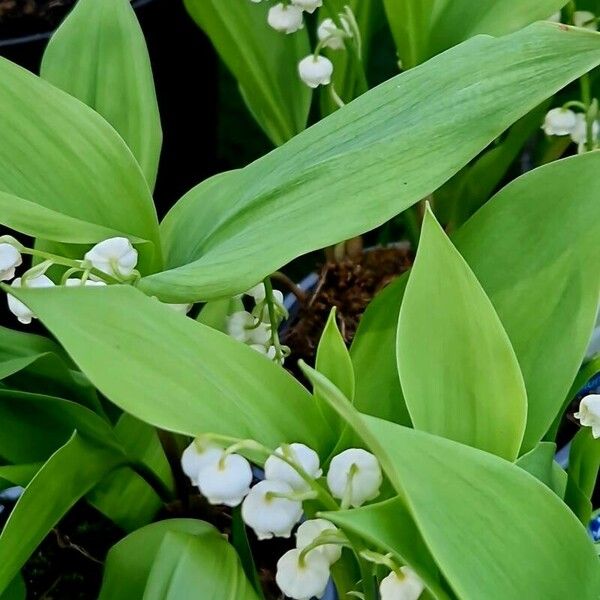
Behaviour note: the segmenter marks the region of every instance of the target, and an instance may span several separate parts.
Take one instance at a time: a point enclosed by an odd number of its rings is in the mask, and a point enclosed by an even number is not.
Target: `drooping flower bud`
[[[22,257],[20,253],[13,245],[6,243],[0,243],[0,281],[9,281],[14,278],[16,268],[22,264]]]
[[[321,85],[328,85],[331,81],[331,77],[333,73],[333,63],[327,58],[320,55],[315,56],[311,54],[300,61],[298,65],[298,70],[300,78],[305,84],[314,89]]]
[[[257,319],[253,315],[246,311],[239,311],[234,313],[227,318],[226,330],[228,335],[241,342],[251,344],[267,345],[271,338],[271,331],[269,325],[265,323],[257,323]]]
[[[380,586],[380,594],[381,600],[417,600],[421,595],[424,589],[424,585],[422,581],[414,571],[407,566],[403,566],[398,573],[392,572],[381,581]]]
[[[89,261],[93,267],[109,275],[117,278],[126,277],[132,274],[137,264],[138,256],[137,252],[129,240],[123,237],[115,237],[103,241],[97,244],[85,254],[85,259]]]
[[[296,6],[279,3],[270,8],[267,19],[269,25],[274,29],[282,33],[290,34],[300,30],[303,26],[303,11]]]
[[[36,316],[28,307],[15,297],[9,293],[7,297],[9,310],[15,315],[22,324],[30,324],[33,318],[37,318]],[[22,284],[22,278],[17,278],[12,282],[11,287],[16,288],[26,287],[27,288],[47,288],[52,287],[55,285],[45,274],[41,274],[35,277],[27,278],[23,287]]]
[[[264,467],[265,475],[265,479],[273,481],[283,481],[296,491],[305,491],[310,489],[310,485],[299,475],[295,469],[278,456],[283,456],[291,460],[299,466],[310,476],[315,479],[322,475],[318,454],[306,445],[299,443],[293,443],[286,446],[280,446],[275,451],[266,461]]]
[[[238,506],[250,490],[250,485],[252,481],[252,469],[246,458],[236,454],[228,454],[207,462],[200,470],[197,477],[197,485],[200,491],[208,500],[212,504],[222,504],[232,507]]]
[[[576,115],[572,110],[558,107],[550,110],[546,115],[542,128],[547,135],[554,135],[559,136],[570,135],[576,125],[577,121]]]
[[[598,27],[598,25],[593,12],[583,10],[581,11],[575,11],[573,14],[573,24],[577,27],[581,27],[585,29],[596,31]]]
[[[97,287],[106,286],[107,284],[102,281],[98,281],[87,278],[84,283],[83,279],[75,278],[70,278],[66,280],[64,285],[67,287],[81,287],[86,286]]]
[[[324,519],[317,518],[304,521],[299,527],[296,533],[296,547],[301,550],[313,543],[323,532],[336,532],[340,530],[332,523]],[[314,552],[319,552],[323,554],[330,565],[336,562],[341,556],[342,550],[342,546],[337,544],[324,544],[318,546],[309,552],[310,555]]]
[[[379,490],[382,483],[382,474],[380,466],[374,455],[362,449],[348,449],[334,457],[331,462],[327,476],[327,484],[334,497],[347,500],[350,506],[357,507],[374,498],[379,494]]]
[[[570,134],[572,141],[577,144],[580,153],[585,150],[587,142],[588,130],[586,116],[582,113],[576,113],[576,123]],[[596,119],[592,125],[592,146],[597,142],[600,129],[599,123]]]
[[[194,441],[183,451],[181,458],[181,466],[184,473],[191,481],[193,485],[197,485],[199,473],[204,467],[213,462],[220,459],[224,453],[224,449],[218,445],[209,443],[202,445],[198,441]]]
[[[273,537],[290,537],[293,528],[302,516],[302,505],[300,501],[278,496],[282,495],[293,495],[293,490],[287,483],[280,481],[271,481],[265,480],[255,485],[246,497],[242,505],[242,517],[245,523],[254,530],[259,540],[269,539]]]
[[[351,36],[351,31],[346,18],[340,15],[340,20],[344,29],[342,30],[337,27],[331,18],[324,19],[320,24],[317,30],[317,36],[322,45],[333,50],[341,50],[345,48],[344,37]]]
[[[580,402],[579,411],[574,414],[574,417],[578,419],[582,426],[591,427],[592,429],[592,434],[595,439],[600,438],[600,395],[596,394],[592,394],[584,397]]]
[[[323,554],[311,552],[301,558],[301,550],[293,549],[285,553],[277,562],[276,583],[285,596],[297,600],[309,600],[315,597],[319,598],[323,596],[330,576],[329,563]]]
[[[322,6],[324,0],[292,0],[292,4],[297,7],[304,11],[309,13],[313,13],[316,9]]]

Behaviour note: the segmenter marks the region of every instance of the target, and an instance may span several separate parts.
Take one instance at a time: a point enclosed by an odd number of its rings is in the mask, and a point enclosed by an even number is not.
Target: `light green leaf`
[[[600,259],[600,248],[596,241],[600,235],[600,207],[596,200],[600,192],[600,178],[593,176],[600,168],[600,155],[592,153],[555,162],[530,172],[510,183],[474,215],[457,233],[453,241],[475,274],[496,309],[517,356],[526,385],[528,401],[528,419],[522,451],[526,452],[533,448],[546,432],[560,409],[582,361],[595,320],[600,289],[600,275],[594,266]],[[357,350],[352,352],[357,379],[357,402],[364,373],[371,373],[372,379],[385,378],[389,386],[384,409],[365,402],[359,405],[363,411],[397,420],[405,418],[400,387],[390,369],[396,335],[394,315],[398,313],[405,282],[400,279],[386,287],[365,314],[356,336]],[[378,332],[376,340],[370,330]]]
[[[477,34],[487,34],[499,36],[514,32],[535,21],[544,20],[548,18],[567,4],[567,0],[507,0],[500,2],[493,0],[480,0],[476,3],[469,0],[435,0],[436,6],[435,18],[431,24],[427,54],[422,58],[426,59]]]
[[[592,437],[591,428],[586,427],[579,430],[572,441],[569,453],[568,481],[565,496],[566,501],[574,512],[585,525],[589,523],[592,513],[592,495],[595,489],[600,465],[600,442]]]
[[[413,70],[387,81],[244,169],[214,178],[196,188],[165,218],[164,241],[170,270],[141,279],[140,287],[149,294],[173,302],[205,300],[233,295],[247,289],[297,256],[371,230],[434,191],[511,124],[570,81],[600,62],[600,35],[584,30],[562,30],[557,24],[537,24],[505,38],[477,37]],[[285,226],[281,223],[299,223],[303,226]]]
[[[126,531],[132,531],[148,523],[155,517],[162,505],[162,501],[148,483],[129,467],[124,467],[109,474],[87,497],[88,501],[109,518]],[[120,417],[113,431],[122,445],[129,459],[144,464],[160,478],[167,489],[175,489],[170,467],[155,429],[126,413]]]
[[[554,460],[556,452],[556,444],[549,442],[540,442],[534,449],[523,455],[515,463],[528,472],[550,488],[560,497],[563,498],[565,491],[566,480],[567,474],[562,469]]]
[[[297,73],[298,61],[311,53],[306,29],[290,35],[285,35],[275,31],[267,23],[267,13],[271,5],[267,3],[257,5],[246,0],[185,0],[184,4],[192,17],[210,38],[222,59],[238,81],[245,101],[256,120],[276,146],[284,143],[306,127],[312,92],[300,79]],[[201,79],[203,70],[199,70],[196,76]]]
[[[256,439],[274,449],[284,442],[298,441],[324,451],[333,440],[311,395],[287,372],[253,350],[221,333],[176,313],[128,286],[108,286],[103,288],[59,288],[44,290],[20,289],[15,293],[31,307],[98,389],[122,409],[151,425],[193,436],[208,432],[237,437]]]
[[[335,386],[316,371],[306,367],[304,371],[322,395],[379,459],[383,470],[395,490],[404,498],[420,533],[441,571],[458,597],[464,600],[518,600],[537,597],[596,599],[600,581],[597,556],[585,530],[565,504],[546,486],[517,466],[489,453],[443,438],[358,413]]]
[[[45,460],[68,440],[74,430],[102,445],[113,448],[115,452],[121,452],[121,445],[115,437],[109,423],[90,410],[71,401],[40,394],[35,394],[0,388],[0,421],[5,432],[0,438],[0,456],[7,461],[15,464],[32,463]]]
[[[125,141],[138,161],[151,188],[155,183],[162,140],[161,126],[150,61],[143,34],[129,0],[80,0],[50,40],[44,54],[41,69],[41,76],[54,85],[82,101],[100,114],[112,125]]]
[[[0,535],[0,593],[5,590],[27,559],[50,530],[70,508],[100,480],[123,460],[122,455],[87,441],[76,432],[70,440],[53,454],[31,481],[13,509]]]
[[[99,240],[107,229],[126,233],[133,240],[149,240],[151,244],[141,245],[141,269],[146,272],[161,267],[161,257],[156,215],[147,184],[133,156],[119,135],[97,113],[74,98],[6,60],[0,59],[0,74],[3,84],[0,90],[0,131],[4,132],[0,149],[0,191],[27,200],[53,212],[98,226],[97,232]],[[82,235],[75,226],[70,234],[64,224],[59,227],[53,217],[53,231],[65,242],[79,241],[84,234],[90,240],[91,229]]]
[[[410,274],[398,322],[397,357],[401,384],[412,422],[416,428],[491,452],[510,461],[517,457],[524,433],[527,410],[527,399],[523,380],[516,357],[505,331],[490,301],[468,265],[446,236],[428,208],[422,226],[421,237],[414,266]]]
[[[219,535],[196,536],[180,532],[167,532],[159,548],[150,573],[144,593],[143,600],[194,600],[200,597],[207,600],[259,600],[257,596],[243,572],[236,551]]]
[[[336,385],[351,401],[354,397],[355,380],[352,363],[345,342],[338,329],[336,319],[336,311],[335,306],[330,313],[318,345],[316,355],[316,369]],[[340,425],[338,415],[325,403],[317,397],[317,400],[325,418],[333,430],[339,432]]]

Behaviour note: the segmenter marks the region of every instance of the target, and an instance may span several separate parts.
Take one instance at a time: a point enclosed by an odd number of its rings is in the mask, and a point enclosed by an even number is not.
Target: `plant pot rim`
[[[10,46],[17,46],[49,39],[54,33],[55,29],[47,31],[28,35],[11,37],[0,39],[0,48]],[[156,0],[133,0],[132,4],[135,9],[140,8],[155,1]]]

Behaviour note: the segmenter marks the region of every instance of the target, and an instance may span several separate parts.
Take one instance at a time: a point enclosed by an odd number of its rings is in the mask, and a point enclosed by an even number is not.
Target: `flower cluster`
[[[223,504],[231,507],[241,505],[241,513],[244,523],[253,530],[260,541],[276,537],[289,538],[303,515],[303,501],[319,497],[319,491],[326,493],[319,482],[323,475],[318,454],[312,449],[301,443],[284,444],[271,453],[265,449],[264,478],[253,485],[252,468],[248,460],[235,452],[245,447],[257,450],[260,446],[253,442],[241,442],[226,449],[209,440],[197,439],[184,450],[181,461],[183,471],[211,504]],[[277,563],[276,582],[285,595],[296,600],[305,600],[323,595],[329,579],[331,566],[340,558],[343,547],[349,545],[348,540],[334,524],[322,517],[302,521],[295,533],[295,548],[286,552]],[[365,450],[353,448],[339,453],[331,461],[325,480],[331,496],[341,500],[340,508],[357,507],[378,496],[383,479],[380,466],[375,456]],[[417,599],[423,589],[422,581],[406,566],[394,569],[381,583],[382,599],[403,598]]]
[[[260,283],[241,295],[250,297],[254,303],[253,311],[239,310],[227,316],[226,331],[229,336],[249,346],[253,349],[279,364],[283,364],[285,358],[289,352],[288,348],[280,346],[276,331],[283,319],[288,317],[283,301],[283,294],[278,290],[272,290],[268,299],[265,284]]]
[[[346,6],[343,13],[337,14],[334,19],[326,18],[321,21],[317,30],[318,43],[314,52],[298,62],[298,74],[302,81],[311,88],[330,85],[333,73],[333,62],[321,54],[322,49],[341,50],[345,49],[347,40],[353,39],[360,55],[360,34],[356,20],[350,8]],[[267,23],[276,31],[286,34],[292,34],[304,27],[304,13],[312,14],[323,5],[323,0],[285,0],[272,6],[268,12]],[[262,0],[250,0],[257,3]]]
[[[11,288],[47,288],[57,286],[46,274],[49,268],[56,264],[68,267],[61,278],[60,285],[68,287],[89,286],[104,286],[108,283],[126,283],[136,281],[141,276],[136,270],[138,259],[138,253],[129,240],[123,237],[116,237],[104,240],[98,243],[87,252],[82,260],[67,259],[26,247],[11,236],[2,236],[0,240],[0,281],[11,281]],[[13,295],[8,294],[7,299],[9,309],[22,324],[30,324],[36,315]],[[23,254],[29,254],[45,259],[25,272],[19,277],[15,277],[17,268],[23,264]],[[180,312],[188,311],[191,305],[167,304],[172,308]]]

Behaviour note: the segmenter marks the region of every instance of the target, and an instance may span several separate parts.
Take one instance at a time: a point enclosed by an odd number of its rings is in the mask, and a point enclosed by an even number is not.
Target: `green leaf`
[[[4,131],[0,157],[0,191],[20,198],[54,212],[98,226],[96,242],[105,237],[105,229],[126,233],[134,241],[140,239],[152,242],[140,246],[140,268],[147,272],[160,267],[161,261],[156,214],[147,184],[133,156],[119,135],[95,112],[76,99],[6,60],[0,59],[0,76],[4,84],[0,90],[0,130]],[[79,241],[83,235],[92,242],[91,228],[84,234],[78,232],[79,228],[57,227],[53,216],[53,229],[64,242]]]
[[[267,13],[270,7],[268,3],[257,5],[246,0],[185,0],[184,4],[192,17],[210,38],[222,59],[239,83],[243,97],[250,111],[276,146],[284,143],[305,128],[311,101],[311,91],[300,79],[297,73],[297,63],[311,52],[307,33],[305,29],[290,35],[285,35],[275,31],[267,23]],[[200,70],[196,76],[203,77]]]
[[[428,207],[425,214],[417,255],[407,286],[398,324],[397,356],[400,379],[406,403],[415,428],[473,446],[510,460],[517,457],[524,433],[527,410],[527,399],[523,380],[516,357],[505,331],[490,301],[468,265],[446,236]]]
[[[556,493],[559,497],[563,498],[565,491],[566,480],[567,474],[562,469],[554,460],[556,452],[556,444],[549,442],[540,442],[534,449],[520,457],[516,462],[517,465],[525,470],[538,479]]]
[[[17,575],[13,580],[6,590],[0,596],[0,600],[26,600],[26,588],[25,583],[21,575]]]
[[[596,241],[600,235],[600,207],[596,200],[600,192],[600,178],[594,176],[600,167],[600,155],[592,153],[551,163],[528,173],[510,183],[474,215],[457,233],[453,241],[489,296],[511,341],[524,377],[528,400],[528,417],[522,451],[526,452],[533,448],[546,432],[560,409],[582,361],[595,320],[600,289],[600,275],[594,267],[600,259],[600,249]],[[371,372],[372,379],[385,378],[391,389],[382,398],[390,404],[377,410],[399,421],[404,416],[400,386],[395,384],[396,376],[389,371],[396,341],[394,314],[398,313],[405,281],[400,279],[386,287],[364,315],[354,343],[369,349],[369,353],[352,351],[359,391],[364,373]],[[359,340],[373,328],[377,330],[377,344],[371,336],[365,343]],[[376,411],[366,402],[360,405],[365,412]]]
[[[74,430],[102,445],[113,448],[115,452],[121,452],[121,446],[107,421],[85,407],[70,401],[40,394],[35,394],[0,388],[0,421],[5,432],[0,438],[0,456],[9,462],[17,464],[32,463],[45,460],[68,440]]]
[[[391,552],[400,562],[410,564],[438,600],[444,600],[454,597],[422,537],[406,504],[399,498],[393,498],[383,502],[350,510],[344,510],[323,513],[322,516],[345,530],[358,535],[385,554]]]
[[[318,345],[316,355],[316,369],[336,385],[351,401],[354,397],[355,380],[352,363],[344,340],[338,329],[336,319],[336,310],[334,306],[330,313]],[[339,432],[340,423],[338,415],[325,403],[317,395],[317,400],[325,418],[329,424],[332,430]]]
[[[180,532],[195,536],[200,540],[205,539],[212,540],[221,535],[212,525],[196,519],[172,519],[158,522],[144,527],[129,535],[112,547],[108,554],[105,566],[102,588],[98,600],[142,600],[146,583],[159,548],[167,533],[172,532]]]
[[[546,486],[517,466],[489,453],[443,438],[358,413],[336,387],[316,371],[305,366],[304,371],[323,396],[379,459],[383,470],[397,493],[406,500],[407,506],[424,541],[443,574],[458,597],[465,600],[516,600],[542,597],[595,599],[600,582],[597,556],[585,530],[565,504]],[[367,537],[373,533],[367,529],[363,535]]]
[[[231,543],[235,549],[239,557],[242,567],[247,578],[251,583],[254,590],[259,597],[264,600],[264,595],[262,589],[259,575],[256,569],[255,562],[252,553],[252,549],[249,542],[246,527],[241,514],[241,507],[235,507],[232,512],[231,535]]]
[[[124,467],[109,474],[87,497],[88,501],[109,518],[126,531],[132,531],[150,522],[156,515],[163,504],[156,492],[136,473],[129,467]],[[126,413],[121,416],[113,431],[122,445],[129,459],[143,463],[161,479],[167,489],[173,490],[174,484],[170,467],[155,429]]]
[[[143,34],[129,0],[80,0],[50,40],[44,54],[41,69],[41,76],[54,85],[82,101],[100,114],[112,125],[125,141],[140,165],[151,188],[155,183],[162,140],[161,126],[150,61]]]
[[[207,600],[258,600],[258,597],[243,573],[238,557],[234,550],[220,535],[204,536],[200,537],[180,532],[167,532],[161,544],[149,575],[143,598],[145,600],[193,600],[200,597]]]
[[[500,3],[495,0],[480,0],[475,3],[469,0],[437,0],[435,18],[432,22],[430,28],[431,32],[428,45],[428,53],[422,58],[427,59],[477,34],[488,34],[496,36],[501,36],[518,30],[535,21],[547,19],[566,4],[568,0],[506,0]]]
[[[574,436],[569,452],[569,462],[567,487],[565,498],[570,507],[583,523],[587,526],[592,514],[592,505],[591,500],[597,481],[600,464],[600,444],[592,435],[591,428],[585,426]]]
[[[510,125],[563,86],[600,62],[600,36],[586,30],[562,30],[558,25],[539,23],[505,38],[478,37],[467,42],[417,68],[385,82],[243,170],[220,175],[193,189],[166,218],[163,233],[170,270],[141,279],[140,288],[169,302],[186,302],[230,296],[247,289],[297,256],[348,239],[375,228],[438,188]]]
[[[98,389],[108,398],[127,412],[152,425],[193,436],[207,432],[257,440],[270,447],[276,448],[283,442],[298,441],[324,451],[333,440],[311,395],[287,372],[253,350],[221,333],[176,313],[129,286],[109,286],[102,288],[54,288],[44,295],[43,290],[21,289],[15,293],[31,307]]]
[[[12,485],[26,487],[43,465],[43,463],[39,462],[38,463],[14,465],[8,465],[0,466],[0,483],[4,482],[8,482]]]
[[[31,481],[13,509],[0,535],[0,593],[4,591],[27,559],[50,530],[70,508],[100,480],[123,460],[122,455],[87,441],[75,432],[68,442],[54,453]]]

